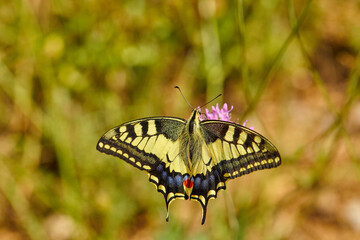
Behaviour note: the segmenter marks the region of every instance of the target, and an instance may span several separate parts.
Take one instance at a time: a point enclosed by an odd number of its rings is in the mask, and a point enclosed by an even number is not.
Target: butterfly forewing
[[[276,167],[281,164],[279,152],[273,144],[263,136],[256,132],[240,125],[228,122],[218,121],[205,121],[201,123],[207,147],[214,153],[213,156],[214,165],[225,179],[235,178],[254,171],[263,169]]]

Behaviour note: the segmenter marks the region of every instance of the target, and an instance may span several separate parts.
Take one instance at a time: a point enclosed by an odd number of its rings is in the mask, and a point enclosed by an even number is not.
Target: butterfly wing
[[[97,150],[120,158],[138,169],[143,170],[149,173],[149,181],[155,184],[158,192],[163,194],[166,202],[167,210],[171,202],[177,198],[185,199],[189,198],[184,191],[183,184],[184,177],[188,176],[188,170],[181,157],[180,151],[181,147],[178,139],[184,128],[185,124],[185,120],[179,118],[167,117],[153,117],[136,120],[126,123],[116,127],[110,130],[101,137],[97,145]]]
[[[241,176],[258,170],[277,167],[281,164],[281,159],[278,151],[274,145],[267,139],[256,132],[240,125],[233,123],[221,121],[204,121],[200,123],[203,140],[201,154],[201,158],[194,167],[197,173],[194,177],[194,186],[190,198],[200,202],[203,208],[202,224],[205,220],[207,204],[209,199],[216,198],[219,190],[226,188],[226,182],[230,179],[236,178]]]

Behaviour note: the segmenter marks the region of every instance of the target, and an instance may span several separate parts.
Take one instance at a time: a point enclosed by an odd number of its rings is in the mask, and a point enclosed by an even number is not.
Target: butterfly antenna
[[[177,88],[182,96],[190,107],[193,109],[194,109],[192,106],[187,100],[183,94],[180,88],[181,87],[175,86],[175,88]]]
[[[205,106],[215,100],[219,97],[223,95],[221,94],[218,95],[214,98],[203,105],[199,107],[201,108]]]

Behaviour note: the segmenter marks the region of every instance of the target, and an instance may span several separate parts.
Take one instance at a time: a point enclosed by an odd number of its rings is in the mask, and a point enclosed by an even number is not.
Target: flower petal
[[[231,118],[230,110],[231,111],[233,110],[233,106],[229,109],[227,103],[224,103],[222,108],[220,110],[219,104],[216,104],[216,106],[211,106],[211,113],[206,107],[205,112],[205,117],[204,119],[201,115],[200,118],[201,121],[206,120],[220,120],[224,121],[233,122],[230,120]],[[200,108],[198,108],[199,110],[200,112]]]

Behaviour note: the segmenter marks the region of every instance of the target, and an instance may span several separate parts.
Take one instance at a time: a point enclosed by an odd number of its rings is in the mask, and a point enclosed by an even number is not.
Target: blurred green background
[[[360,239],[360,167],[359,163],[360,125],[359,79],[360,13],[360,1],[322,0],[315,1],[219,0],[166,1],[152,0],[82,0],[76,1],[15,0],[0,2],[0,239],[239,239]],[[201,208],[197,202],[177,200],[170,207],[170,222],[165,222],[166,213],[164,199],[147,180],[147,175],[116,158],[99,153],[95,148],[97,141],[105,131],[126,121],[149,116],[166,115],[188,118],[191,110],[173,86],[180,86],[188,100],[196,107],[220,93],[224,95],[215,102],[233,104],[232,120],[242,123],[246,118],[250,126],[270,139],[278,147],[284,162],[279,168],[256,172],[229,182],[226,191],[221,191],[217,199],[210,201],[205,226],[200,226]]]

